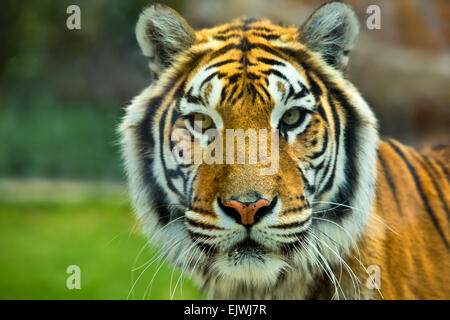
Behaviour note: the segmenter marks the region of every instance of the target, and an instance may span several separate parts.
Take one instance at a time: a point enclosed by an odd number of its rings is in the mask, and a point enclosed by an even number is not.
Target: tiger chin
[[[184,275],[192,277],[207,297],[216,299],[450,299],[449,149],[444,146],[417,151],[391,139],[384,141],[379,139],[376,118],[366,101],[346,76],[345,71],[359,31],[359,23],[351,7],[341,2],[330,2],[317,9],[300,27],[279,25],[264,19],[243,18],[209,29],[195,30],[175,11],[163,5],[155,4],[144,8],[136,26],[136,35],[140,48],[149,61],[151,84],[132,101],[120,126],[122,152],[135,213],[150,241],[161,249],[162,255],[178,267]],[[276,163],[276,170],[268,174],[264,170]],[[252,132],[257,134],[252,146]]]

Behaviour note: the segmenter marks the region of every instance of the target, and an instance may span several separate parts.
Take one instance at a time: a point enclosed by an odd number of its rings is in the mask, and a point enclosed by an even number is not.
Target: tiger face
[[[320,152],[325,133],[320,124],[320,116],[314,114],[316,101],[303,70],[297,69],[287,61],[280,58],[269,60],[264,51],[238,48],[218,57],[206,59],[205,64],[186,84],[187,95],[182,96],[179,103],[180,113],[179,124],[176,129],[182,128],[193,137],[201,130],[210,129],[217,130],[217,135],[203,144],[204,149],[215,147],[214,151],[221,154],[220,158],[215,155],[213,162],[206,159],[200,163],[186,166],[187,178],[191,186],[179,194],[188,205],[188,210],[184,213],[186,228],[191,238],[210,255],[216,256],[217,269],[246,279],[253,268],[272,270],[283,267],[282,254],[297,243],[311,222],[311,204],[313,188],[303,175],[311,175],[305,160]],[[247,24],[253,26],[247,36],[256,41],[265,38],[257,34],[262,24],[245,21],[236,22],[234,26],[243,27]],[[238,144],[233,138],[238,131],[246,133],[246,144]],[[260,160],[260,146],[267,149],[263,153],[271,160],[266,166]],[[196,117],[201,120],[197,126],[193,123]],[[243,161],[238,161],[239,155],[243,155]],[[199,140],[198,145],[210,136]],[[312,148],[304,149],[306,143]],[[187,152],[196,148],[189,146]],[[252,153],[255,161],[251,164]],[[266,144],[259,145],[261,139]],[[222,30],[221,34],[228,34]]]
[[[214,297],[239,296],[243,288],[271,288],[284,279],[312,279],[315,275],[317,256],[328,264],[338,259],[333,253],[347,251],[364,227],[367,216],[365,212],[354,212],[351,207],[369,208],[373,196],[375,179],[375,155],[377,140],[376,119],[357,91],[344,77],[348,54],[355,40],[359,26],[352,10],[345,3],[329,3],[317,10],[301,28],[280,26],[265,20],[243,18],[215,28],[195,31],[173,10],[161,5],[153,5],[144,9],[135,28],[142,52],[148,57],[153,81],[129,106],[121,127],[123,153],[135,210],[149,236],[181,270],[191,270],[205,291]],[[330,245],[326,235],[332,233],[340,246]]]

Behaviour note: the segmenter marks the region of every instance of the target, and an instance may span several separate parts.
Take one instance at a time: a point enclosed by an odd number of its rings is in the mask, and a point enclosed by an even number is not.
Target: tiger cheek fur
[[[152,242],[161,248],[162,256],[179,267],[184,274],[191,274],[203,292],[210,298],[275,299],[296,299],[449,298],[450,265],[448,208],[450,204],[448,148],[417,152],[394,141],[379,141],[375,116],[358,91],[345,77],[348,55],[356,40],[359,24],[352,9],[342,2],[331,2],[317,9],[300,28],[276,25],[267,20],[244,18],[214,28],[195,31],[177,12],[163,5],[152,5],[145,8],[136,26],[136,35],[143,54],[148,57],[153,83],[133,100],[120,127],[123,156],[135,212]],[[251,149],[247,143],[240,150],[235,140],[229,147],[226,133],[228,129],[267,133],[267,154],[254,163],[248,163]],[[381,285],[367,285],[369,265],[381,271]],[[212,145],[222,142],[224,154],[210,153],[219,161],[205,162],[204,156]],[[236,150],[231,163],[226,161],[228,149]],[[214,139],[203,133],[214,128]],[[237,162],[239,155],[245,159],[244,163]]]

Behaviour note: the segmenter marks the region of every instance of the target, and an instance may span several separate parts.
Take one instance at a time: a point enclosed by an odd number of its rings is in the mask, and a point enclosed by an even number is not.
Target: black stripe
[[[218,35],[222,35],[227,33],[231,31],[240,30],[242,29],[242,25],[237,25],[229,27],[224,30],[218,31],[217,33]]]
[[[234,85],[231,91],[227,97],[226,97],[225,101],[228,101],[233,98],[234,95],[238,87],[237,85]],[[228,85],[226,88],[229,88]],[[225,88],[223,89],[225,92]]]
[[[433,157],[433,158],[426,154],[421,154],[421,155],[430,166],[437,177],[444,177],[435,167],[441,168],[447,180],[450,180],[449,178],[448,172],[441,162],[439,162],[439,160]],[[433,161],[434,163],[435,166],[434,167],[433,165]]]
[[[169,189],[177,195],[181,203],[185,203],[185,201],[183,195],[177,190],[173,184],[172,179],[179,175],[176,173],[178,172],[174,172],[174,170],[168,170],[168,169],[165,162],[164,155],[164,142],[165,138],[164,134],[164,130],[166,123],[166,119],[168,111],[168,109],[166,109],[163,113],[159,123],[160,151],[160,160],[163,168],[163,172]]]
[[[272,226],[269,228],[276,229],[283,229],[281,230],[296,228],[301,227],[310,221],[310,219],[306,219],[306,220],[300,222],[296,222],[285,224],[278,225],[274,226]]]
[[[172,220],[171,217],[172,216],[176,218],[184,215],[184,207],[174,206],[170,206],[168,200],[166,192],[155,182],[152,181],[150,185],[151,185],[153,204],[153,209],[158,213],[159,221],[164,225],[168,224]],[[171,207],[172,212],[176,213],[172,214],[168,207]]]
[[[317,110],[320,116],[321,116],[324,121],[328,123],[328,120],[324,109],[322,104],[319,101],[317,108]]]
[[[202,105],[206,107],[206,103],[203,100],[201,96],[193,96],[192,93],[192,88],[193,90],[192,86],[187,93],[186,93],[184,97],[186,98],[187,102],[198,105]]]
[[[284,103],[288,103],[286,102],[290,99],[289,98],[293,97],[294,100],[302,98],[309,94],[309,90],[304,86],[300,83],[297,83],[300,85],[301,89],[301,90],[296,92],[291,84],[289,87],[289,89],[288,94],[284,100]]]
[[[267,32],[272,33],[270,32],[275,32],[275,30],[265,27],[252,27],[252,31],[260,31]]]
[[[250,82],[248,82],[247,85],[247,91],[249,95],[252,95],[252,104],[254,105],[257,93],[259,95],[256,89],[252,83]]]
[[[331,88],[330,92],[340,104],[343,107],[346,125],[343,131],[344,149],[346,160],[344,168],[345,180],[344,184],[340,186],[339,191],[334,201],[335,202],[345,204],[350,204],[354,201],[355,195],[355,188],[358,184],[360,174],[362,174],[359,170],[356,164],[358,150],[361,146],[356,134],[358,129],[361,126],[360,121],[353,107],[348,103],[347,98],[344,93],[335,88]],[[344,208],[346,207],[340,207],[335,210],[335,216],[342,217],[353,211]]]
[[[242,74],[238,73],[236,73],[232,75],[227,77],[228,81],[229,81],[228,84],[232,84],[238,81],[242,76]]]
[[[283,62],[273,59],[258,57],[257,60],[271,66],[276,65],[281,66],[285,66],[285,64]]]
[[[328,144],[328,132],[327,128],[325,128],[324,139],[323,146],[321,150],[313,154],[313,155],[307,158],[314,159],[315,159],[323,155],[325,152],[327,148]]]
[[[295,95],[295,91],[292,85],[290,83],[289,86],[288,92],[284,100],[285,105],[286,104],[289,98]]]
[[[175,125],[176,120],[177,121],[180,116],[180,113],[177,107],[176,107],[172,109],[171,119],[170,125],[172,129]],[[175,141],[174,141],[171,139],[169,139],[169,146],[170,150],[174,150],[175,148]]]
[[[200,85],[199,90],[201,90],[204,85],[218,74],[217,72],[213,72],[213,73],[204,79]]]
[[[223,230],[223,228],[209,224],[208,224],[188,218],[185,219],[186,223],[187,223],[194,227],[200,228],[206,230]]]
[[[435,158],[433,159],[437,164],[443,171],[448,181],[450,181],[450,172],[448,170],[447,166],[438,159]]]
[[[259,84],[256,85],[263,91],[267,98],[267,102],[271,100],[271,96],[267,89],[263,85],[259,83]],[[266,99],[264,99],[264,96],[263,98],[261,94],[261,99],[263,103],[266,101]]]
[[[299,50],[285,47],[281,48],[278,49],[285,55],[291,59],[295,61],[301,61],[304,66],[302,67],[306,70],[310,70],[317,69],[312,67],[311,64],[310,54],[306,51],[302,49]],[[325,80],[324,74],[321,75],[322,80]]]
[[[199,240],[204,239],[204,237],[201,237],[197,234],[192,234],[190,231],[189,234],[193,242],[195,242],[196,246],[200,248],[204,254],[210,258],[216,254],[217,250],[215,246],[211,245]]]
[[[417,190],[421,198],[426,210],[430,217],[432,222],[434,225],[437,231],[441,237],[448,250],[449,248],[449,244],[443,232],[433,211],[430,206],[427,198],[422,188],[422,184],[412,164],[408,160],[403,152],[389,139],[387,142],[396,153],[401,157],[408,169],[414,181]]]
[[[138,126],[136,134],[140,145],[140,156],[144,163],[143,166],[143,177],[144,185],[152,186],[152,195],[149,195],[153,202],[153,206],[156,212],[158,213],[159,221],[164,225],[170,222],[171,215],[167,206],[168,200],[165,192],[156,182],[153,176],[152,171],[153,159],[148,156],[149,151],[153,150],[155,143],[152,131],[152,128],[155,120],[154,119],[156,112],[160,107],[165,97],[170,90],[171,86],[167,86],[161,96],[154,97],[149,101],[146,112],[144,117]],[[160,195],[156,198],[153,193]]]
[[[298,232],[295,232],[297,233],[278,235],[279,236],[280,236],[284,238],[291,238],[298,239],[302,239],[305,235],[306,230]]]
[[[300,167],[297,166],[297,168],[301,175],[307,191],[312,194],[316,191],[316,187],[315,186],[310,184],[306,178]]]
[[[215,217],[217,216],[216,213],[213,212],[202,208],[200,207],[191,206],[190,205],[189,210],[195,211],[197,213],[213,217]]]
[[[192,179],[190,186],[188,198],[189,203],[189,207],[191,207],[191,202],[193,201],[194,191],[195,182],[197,178],[198,174],[198,168],[195,172],[194,177]]]
[[[336,173],[336,169],[338,160],[338,156],[340,144],[341,129],[340,120],[336,110],[336,107],[333,102],[331,98],[327,98],[332,112],[334,122],[335,134],[334,132],[335,138],[335,144],[336,146],[335,151],[333,157],[334,159],[332,172],[323,189],[320,190],[320,194],[324,194],[323,193],[328,191],[332,188],[334,181]],[[328,165],[327,171],[324,177],[325,179],[328,174],[329,170],[329,166]]]
[[[233,99],[232,99],[230,103],[233,105],[236,104],[237,101],[242,98],[244,93],[243,90],[241,90],[238,95],[238,96]]]
[[[396,188],[394,182],[390,173],[389,167],[388,167],[386,162],[382,157],[380,152],[378,152],[378,157],[380,164],[383,169],[383,171],[382,172],[388,184],[392,195],[393,195],[395,203],[396,203],[397,213],[398,211],[401,216],[402,214],[401,205],[397,196]]]
[[[289,79],[283,74],[277,70],[271,69],[264,71],[261,72],[267,75],[268,76],[272,74],[274,74],[286,81],[289,82]]]
[[[226,53],[231,50],[235,49],[239,49],[238,44],[234,43],[230,43],[215,51],[211,53],[210,58],[212,60]]]
[[[208,70],[212,68],[218,67],[228,64],[233,63],[238,61],[234,59],[226,59],[228,60],[221,61],[211,65],[206,68],[206,70]]]
[[[312,93],[316,99],[318,102],[321,95],[322,95],[322,91],[320,87],[312,78],[309,73],[306,73],[307,78],[310,85],[310,89]]]
[[[164,96],[158,96],[151,99],[148,104],[144,118],[142,120],[138,126],[137,135],[139,139],[139,142],[147,147],[153,147],[155,143],[151,130],[152,126],[153,119],[156,111],[162,103]]]
[[[180,68],[178,70],[176,74],[172,75],[171,79],[179,79],[183,77],[188,73],[195,69],[200,63],[205,56],[213,50],[209,49],[208,49],[203,51],[192,53],[194,52],[189,52],[188,51],[187,56],[189,60]],[[172,87],[168,88],[171,89]],[[172,85],[173,87],[173,82]]]
[[[294,96],[293,98],[296,100],[300,99],[306,96],[307,95],[311,94],[310,93],[308,89],[302,85],[302,90],[297,92]]]
[[[311,167],[312,168],[316,170],[316,174],[321,170],[323,169],[325,160],[321,161],[318,165],[315,166],[308,162],[308,163]]]
[[[153,175],[153,171],[152,164],[153,166],[153,161],[150,162],[148,156],[142,155],[146,162],[144,173],[144,184],[150,186],[152,194],[151,198],[153,202],[153,208],[158,214],[160,222],[164,225],[170,222],[172,218],[176,218],[184,215],[184,201],[180,201],[181,205],[174,207],[170,207],[166,192],[156,181]],[[149,151],[148,150],[143,150],[144,153]],[[163,142],[160,142],[161,146],[163,145]],[[153,119],[151,123],[153,125]]]
[[[428,163],[423,163],[422,159],[417,154],[413,153],[412,155],[415,159],[422,167],[427,173],[429,176],[434,189],[435,189],[438,195],[440,201],[446,214],[448,219],[450,219],[449,210],[441,189],[436,184],[436,182],[431,172],[430,173],[430,168],[435,174],[435,175],[439,176],[439,175],[432,166],[432,165],[429,161],[429,160],[424,157],[421,157]]]
[[[252,34],[252,35],[263,38],[267,40],[276,40],[280,38],[278,34],[267,34],[259,32],[256,32]]]
[[[307,237],[308,233],[308,229],[304,231],[299,233],[300,234],[295,235],[294,241],[287,243],[283,243],[281,247],[282,252],[284,255],[289,257],[298,252],[298,248],[299,244],[303,244],[304,239]]]
[[[219,105],[223,105],[224,102],[226,98],[226,91],[224,87],[221,92],[220,98]]]
[[[332,156],[328,156],[330,157],[325,157],[324,163],[326,160],[326,164],[323,165],[323,169],[324,171],[318,184],[318,186],[322,186],[330,171],[330,169],[334,159]],[[319,195],[323,194],[322,193],[321,189],[319,189]]]
[[[222,41],[226,41],[232,38],[241,38],[241,35],[239,34],[234,33],[234,34],[232,33],[228,35],[215,35],[212,37],[216,40]]]
[[[237,43],[232,43],[228,44],[217,50],[211,53],[210,58],[211,60],[220,56],[228,52],[229,51],[234,49],[239,50],[243,52],[247,52],[253,49],[259,49],[264,51],[275,56],[279,56],[282,55],[281,51],[260,43],[253,43],[248,41],[248,39],[244,38],[243,39],[243,40]]]
[[[216,237],[208,235],[207,235],[192,231],[193,230],[188,229],[187,230],[189,234],[193,240],[201,239],[202,240],[206,240],[211,239]]]
[[[258,75],[252,72],[247,72],[246,75],[247,78],[252,80],[256,80],[260,79],[261,76]]]

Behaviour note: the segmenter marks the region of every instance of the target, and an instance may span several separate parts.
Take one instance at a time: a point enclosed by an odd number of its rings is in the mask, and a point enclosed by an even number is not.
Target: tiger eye
[[[300,111],[297,109],[292,109],[285,112],[281,120],[286,125],[293,125],[297,123],[297,122],[300,118]]]
[[[213,126],[213,122],[211,118],[204,114],[196,113],[191,117],[191,121],[193,121],[193,126],[195,130],[200,131],[204,131],[212,127]]]

